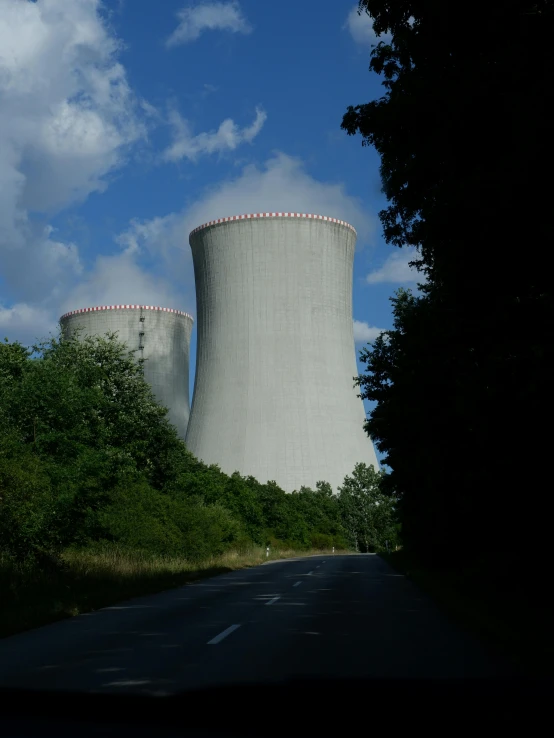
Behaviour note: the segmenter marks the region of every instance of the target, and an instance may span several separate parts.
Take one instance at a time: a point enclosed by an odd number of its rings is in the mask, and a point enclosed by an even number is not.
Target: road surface
[[[0,640],[0,686],[89,691],[170,694],[186,689],[229,684],[279,681],[290,678],[312,676],[342,678],[371,677],[495,677],[507,673],[473,638],[455,628],[425,595],[376,555],[335,555],[279,561],[223,575],[155,595],[140,598]]]

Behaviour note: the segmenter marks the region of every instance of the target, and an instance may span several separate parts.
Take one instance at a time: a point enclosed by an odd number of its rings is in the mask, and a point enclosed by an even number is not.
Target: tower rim
[[[189,233],[189,239],[195,234],[209,227],[225,223],[234,222],[239,222],[245,220],[254,220],[268,218],[289,218],[315,220],[337,224],[347,228],[357,235],[355,228],[349,223],[343,220],[329,216],[309,213],[289,212],[263,212],[259,213],[252,213],[228,216],[210,221],[196,227]]]
[[[77,309],[64,313],[59,319],[60,321],[67,318],[75,315],[101,311],[116,310],[124,309],[127,310],[145,310],[160,311],[184,317],[190,319],[191,322],[195,322],[193,318],[189,313],[172,308],[168,308],[159,306],[132,304],[118,304],[116,305],[105,305],[82,308]]]

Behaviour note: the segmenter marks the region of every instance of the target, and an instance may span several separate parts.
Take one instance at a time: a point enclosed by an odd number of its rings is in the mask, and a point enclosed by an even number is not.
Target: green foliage
[[[552,3],[524,1],[480,6],[478,14],[452,12],[452,6],[441,2],[362,0],[360,10],[372,14],[375,32],[390,32],[393,41],[378,44],[371,54],[370,68],[383,77],[383,97],[348,109],[342,124],[348,134],[361,134],[363,143],[373,145],[381,157],[381,177],[388,204],[380,214],[386,240],[396,247],[415,246],[423,283],[417,296],[400,290],[393,299],[395,325],[361,354],[368,370],[359,377],[362,396],[377,403],[366,426],[392,469],[384,488],[398,497],[404,542],[424,561],[460,561],[512,549],[517,530],[548,559],[551,509],[547,467],[551,442],[546,426],[554,413],[554,385],[550,376],[554,355],[554,302],[549,270],[539,266],[547,263],[553,238],[549,188],[542,183],[553,162],[552,128],[554,87],[544,83],[554,74],[554,57],[550,40],[554,26]],[[533,490],[536,506],[521,505],[523,488]],[[476,27],[480,27],[475,43],[467,44]],[[515,57],[512,38],[521,39]],[[517,258],[505,252],[513,245]]]
[[[51,552],[59,549],[60,542],[57,533],[60,513],[50,480],[42,462],[28,448],[22,447],[15,435],[4,434],[0,434],[0,546],[17,561],[28,559],[36,561]]]
[[[166,418],[166,410],[157,405],[139,365],[114,335],[63,340],[53,339],[34,347],[33,354],[18,344],[0,344],[0,412],[3,423],[0,432],[0,552],[18,562],[43,561],[75,546],[90,549],[104,544],[147,555],[174,556],[197,562],[231,549],[243,552],[255,545],[297,549],[343,547],[347,545],[339,500],[327,482],[318,482],[315,490],[305,488],[288,495],[273,481],[265,483],[236,473],[227,476],[216,466],[204,465],[185,448]]]
[[[53,339],[34,347],[34,356],[18,344],[0,343],[0,414],[3,422],[0,431],[0,512],[2,531],[0,547],[11,555],[23,558],[47,552],[54,556],[66,545],[86,543],[103,535],[105,521],[101,514],[114,505],[122,489],[171,490],[176,478],[192,465],[192,458],[166,419],[166,410],[157,405],[138,365],[112,334],[102,338],[87,338],[82,341]],[[145,535],[145,547],[152,545],[144,524],[138,527]]]
[[[102,537],[114,541],[131,550],[171,556],[183,556],[192,561],[198,561],[224,552],[238,537],[240,530],[239,524],[229,511],[218,505],[205,505],[197,500],[173,497],[160,492],[142,480],[133,485],[128,484],[114,491],[112,501],[98,513],[98,519]]]
[[[382,492],[382,482],[386,475],[363,463],[358,463],[351,476],[347,476],[339,492],[339,502],[342,520],[350,546],[364,553],[394,549],[399,542],[399,528],[396,512],[396,499]]]
[[[330,535],[317,532],[312,532],[310,536],[310,548],[318,550],[328,550],[332,548],[335,544],[335,539]]]

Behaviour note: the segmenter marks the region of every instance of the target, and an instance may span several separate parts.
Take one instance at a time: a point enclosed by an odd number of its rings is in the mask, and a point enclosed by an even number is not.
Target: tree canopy
[[[235,473],[227,476],[216,466],[203,464],[188,451],[167,419],[166,409],[156,403],[141,367],[112,333],[102,337],[45,341],[31,351],[16,343],[0,342],[0,555],[30,566],[54,561],[65,548],[115,544],[133,551],[202,560],[230,549],[267,545],[322,549],[348,546],[340,503],[326,482],[318,482],[315,490],[305,488],[288,495],[273,481],[264,482]]]
[[[399,527],[396,514],[397,500],[392,496],[385,494],[382,489],[383,472],[377,472],[374,468],[363,463],[358,463],[351,475],[347,475],[339,491],[339,502],[343,524],[350,544],[355,550],[364,553],[394,549],[399,542]]]
[[[371,53],[370,69],[383,77],[384,93],[382,98],[349,107],[341,124],[348,134],[361,134],[363,143],[373,145],[380,155],[382,184],[389,203],[380,214],[386,240],[396,247],[415,246],[422,283],[417,294],[400,289],[393,298],[394,325],[361,354],[368,370],[359,378],[363,396],[378,403],[365,424],[393,471],[384,484],[398,496],[405,542],[422,557],[461,560],[470,550],[475,556],[509,550],[532,535],[534,546],[546,546],[550,523],[550,495],[542,479],[547,475],[554,396],[550,377],[554,344],[554,314],[548,254],[553,239],[548,173],[553,162],[552,147],[554,53],[552,49],[553,3],[513,1],[458,8],[442,2],[362,0],[359,10],[372,16],[376,33],[390,33],[391,41],[378,43]],[[523,490],[529,489],[545,514],[537,521],[536,507],[522,504]]]

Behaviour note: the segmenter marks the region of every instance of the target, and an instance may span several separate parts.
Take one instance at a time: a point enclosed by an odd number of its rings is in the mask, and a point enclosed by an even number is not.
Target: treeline
[[[114,335],[81,340],[50,340],[28,350],[18,343],[0,343],[0,553],[12,561],[36,566],[55,559],[68,547],[88,548],[113,544],[130,551],[180,557],[196,562],[230,550],[241,550],[259,544],[303,549],[348,548],[369,551],[395,546],[398,538],[394,499],[380,491],[383,474],[361,464],[347,477],[339,495],[334,495],[325,481],[288,495],[273,482],[264,483],[238,474],[226,475],[216,466],[205,466],[190,453],[167,420],[165,410],[156,403],[139,365]]]
[[[554,88],[553,5],[546,0],[481,4],[473,9],[436,1],[385,2],[381,0],[361,0],[360,10],[372,14],[376,33],[389,33],[393,40],[379,43],[371,53],[370,69],[382,76],[385,89],[380,99],[348,109],[341,126],[350,134],[359,134],[380,153],[382,184],[389,204],[380,214],[387,242],[398,247],[413,246],[422,284],[417,295],[401,289],[393,299],[395,325],[363,352],[367,371],[359,378],[363,396],[377,403],[366,426],[392,470],[384,484],[398,498],[405,547],[425,563],[452,567],[477,562],[494,562],[496,578],[504,568],[523,567],[526,573],[515,576],[517,585],[549,567],[551,520],[550,460],[554,401],[554,305],[549,255],[554,241],[549,175],[553,161]],[[533,566],[526,566],[522,551],[533,552]]]

